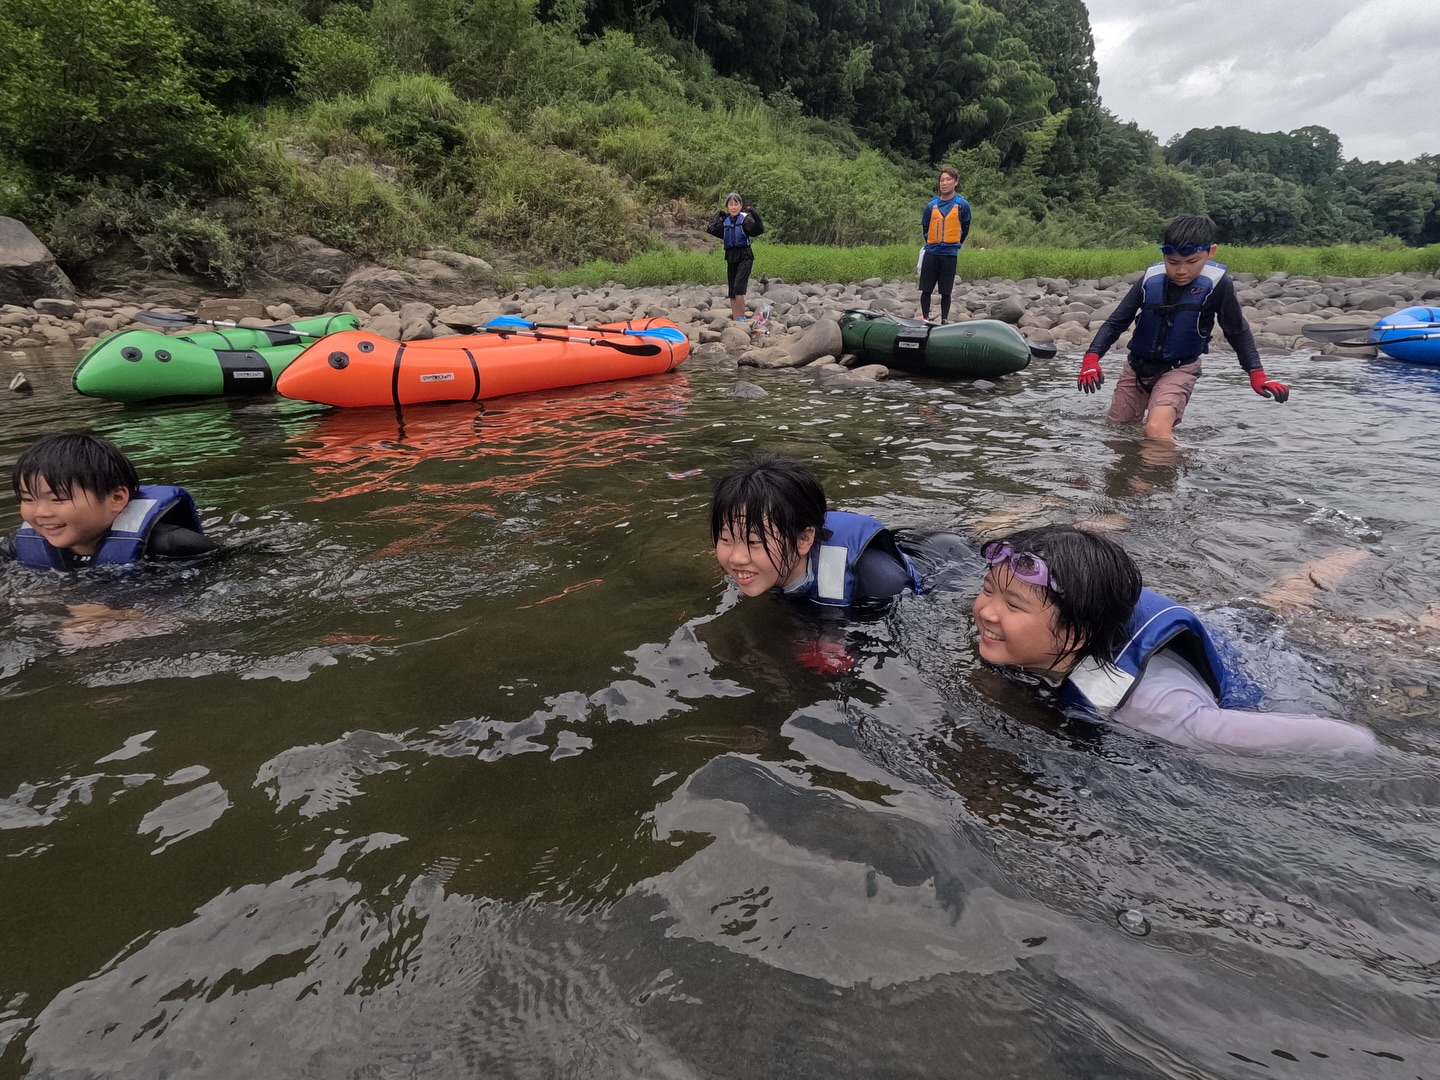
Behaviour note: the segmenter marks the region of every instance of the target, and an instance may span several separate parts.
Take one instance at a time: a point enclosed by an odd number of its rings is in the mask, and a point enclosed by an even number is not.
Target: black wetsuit
[[[1199,332],[1208,337],[1217,322],[1225,338],[1235,350],[1241,367],[1247,372],[1262,369],[1262,364],[1250,329],[1244,317],[1232,280],[1227,274],[1217,282],[1206,298],[1199,315]],[[1143,282],[1136,282],[1095,336],[1087,350],[1103,356],[1136,319],[1143,300]],[[1177,366],[1173,361],[1153,361],[1130,354],[1128,362],[1141,380],[1150,380]],[[1177,285],[1166,278],[1164,300],[1165,305],[1177,305],[1190,285]]]

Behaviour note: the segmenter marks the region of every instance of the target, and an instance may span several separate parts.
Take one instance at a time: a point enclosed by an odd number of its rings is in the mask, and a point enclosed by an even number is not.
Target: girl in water
[[[777,588],[787,596],[842,607],[862,602],[888,600],[908,587],[921,592],[920,574],[883,523],[866,515],[829,510],[823,488],[811,469],[797,461],[772,454],[760,454],[719,477],[711,505],[711,531],[718,563],[745,596],[756,596]]]
[[[1106,537],[1068,526],[1049,526],[1019,532],[984,545],[981,552],[989,570],[973,608],[982,659],[992,664],[1023,669],[1055,687],[1065,712],[1112,721],[1177,744],[1242,749],[1372,749],[1376,739],[1368,729],[1346,722],[1313,716],[1252,712],[1260,695],[1225,648],[1190,610],[1142,586],[1140,570],[1121,546]]]

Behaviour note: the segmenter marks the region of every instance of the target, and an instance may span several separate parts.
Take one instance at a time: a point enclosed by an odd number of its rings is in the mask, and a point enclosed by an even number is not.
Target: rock
[[[402,333],[402,324],[399,314],[387,313],[370,318],[365,328],[368,332],[393,340],[400,340]]]
[[[258,269],[279,280],[299,284],[311,289],[330,290],[342,284],[354,268],[355,259],[341,250],[327,246],[315,238],[301,235],[293,237],[287,242],[272,245],[261,252],[257,259]]]
[[[473,292],[467,289],[465,295],[445,281],[439,281],[409,272],[382,267],[366,266],[352,272],[341,287],[329,297],[328,304],[334,306],[350,302],[363,309],[367,309],[378,303],[384,303],[389,309],[397,311],[407,302],[420,301],[440,306],[473,300]],[[426,265],[437,268],[456,282],[460,281],[455,273],[439,264],[426,261]],[[517,312],[522,306],[515,304]]]
[[[739,356],[738,364],[742,366],[750,366],[769,369],[801,367],[806,361],[796,358],[789,350],[777,348],[755,348],[746,351]]]
[[[854,378],[870,381],[877,381],[887,378],[890,372],[886,366],[878,364],[871,364],[850,368],[850,373]]]
[[[290,303],[276,303],[278,304],[267,305],[265,310],[268,318],[278,323],[289,322],[297,317],[296,311]]]
[[[422,251],[419,256],[424,259],[444,265],[476,281],[489,281],[494,279],[495,273],[492,265],[483,259],[446,249],[442,248]]]
[[[26,376],[22,372],[18,372],[11,380],[9,384],[9,390],[18,393],[30,393],[33,389]]]
[[[196,320],[213,320],[239,322],[244,319],[249,318],[264,320],[267,315],[264,305],[260,301],[251,299],[213,299],[204,301],[196,306],[195,313]]]
[[[37,312],[50,315],[60,319],[72,319],[77,315],[81,306],[73,300],[47,297],[35,300],[33,306]]]
[[[802,298],[800,291],[794,286],[770,284],[763,293],[766,301],[777,306],[789,306],[800,302]]]
[[[728,352],[738,352],[749,347],[751,343],[751,335],[739,325],[732,323],[721,332],[719,340]]]
[[[434,336],[430,322],[422,318],[415,318],[405,319],[402,316],[399,340],[406,341],[430,339]]]
[[[1347,306],[1353,310],[1370,311],[1378,311],[1398,306],[1389,292],[1378,291],[1363,291],[1350,294],[1347,298]]]
[[[729,396],[740,398],[763,398],[769,396],[767,391],[757,384],[743,380],[736,382],[729,392]]]
[[[1026,313],[1025,304],[1017,297],[1005,297],[990,305],[989,313],[991,318],[997,319],[1012,324],[1017,324]]]
[[[0,302],[28,306],[40,299],[56,299],[71,300],[76,296],[73,284],[56,263],[52,254],[23,223],[13,218],[0,216]]]
[[[838,319],[827,317],[815,323],[804,332],[797,341],[786,346],[784,351],[793,359],[792,363],[778,366],[801,366],[824,356],[840,356],[844,350],[842,333]]]
[[[433,304],[421,301],[412,301],[402,305],[399,311],[399,315],[403,324],[413,321],[421,321],[429,324],[434,322],[438,311]]]

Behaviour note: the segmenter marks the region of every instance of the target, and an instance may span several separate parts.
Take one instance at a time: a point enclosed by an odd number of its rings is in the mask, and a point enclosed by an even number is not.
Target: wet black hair
[[[1182,214],[1174,217],[1167,222],[1162,238],[1162,244],[1180,246],[1188,244],[1207,248],[1215,245],[1218,241],[1218,226],[1208,215]]]
[[[1070,658],[1076,663],[1092,657],[1109,659],[1125,644],[1128,621],[1139,598],[1143,580],[1139,568],[1126,550],[1109,537],[1069,525],[1054,525],[1020,531],[1000,540],[1014,552],[1034,554],[1045,563],[1053,582],[1044,589],[1045,602],[1055,609],[1060,643],[1055,660]]]
[[[133,498],[139,496],[139,478],[134,466],[119,448],[107,439],[81,432],[64,432],[40,437],[22,452],[12,469],[12,487],[18,500],[22,489],[32,492],[42,479],[58,497],[69,499],[77,487],[98,498],[109,494],[118,488],[125,488]]]
[[[793,567],[799,557],[798,544],[806,529],[815,528],[817,540],[825,538],[826,497],[820,481],[808,467],[798,461],[775,454],[763,453],[751,457],[721,475],[716,483],[711,508],[711,542],[717,542],[722,532],[736,533],[743,524],[748,536],[759,540],[773,563],[782,570]],[[780,551],[772,550],[771,543],[779,541]]]

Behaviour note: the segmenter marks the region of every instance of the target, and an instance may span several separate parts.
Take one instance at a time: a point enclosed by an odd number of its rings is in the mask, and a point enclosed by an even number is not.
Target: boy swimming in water
[[[1152,265],[1133,287],[1097,333],[1083,358],[1076,388],[1087,394],[1095,393],[1105,380],[1099,361],[1131,324],[1136,324],[1128,349],[1128,362],[1116,386],[1106,419],[1114,423],[1126,423],[1144,419],[1146,438],[1171,441],[1201,373],[1201,362],[1217,320],[1256,393],[1280,403],[1287,401],[1290,387],[1267,377],[1232,283],[1223,265],[1212,261],[1217,248],[1217,227],[1206,215],[1179,215],[1167,223],[1160,246],[1163,261]]]
[[[828,510],[824,490],[814,473],[800,462],[772,454],[761,454],[720,476],[711,505],[711,531],[717,561],[744,595],[753,597],[775,589],[791,597],[833,606],[888,599],[908,588],[921,590],[920,576],[909,558],[900,550],[891,531],[867,515]]]
[[[41,437],[21,454],[12,471],[12,486],[18,500],[23,524],[12,539],[0,542],[0,555],[37,569],[71,570],[100,565],[127,565],[139,562],[194,558],[217,549],[216,543],[205,537],[191,496],[181,487],[140,485],[135,468],[116,445],[105,439],[82,433],[65,433]]]
[[[983,661],[1026,671],[1054,686],[1066,712],[1118,723],[1180,745],[1252,749],[1370,749],[1376,742],[1370,730],[1346,722],[1314,716],[1254,712],[1242,707],[1258,705],[1259,691],[1193,611],[1143,587],[1140,571],[1128,554],[1114,540],[1069,526],[1050,526],[1018,532],[981,548],[989,571],[972,607]]]

